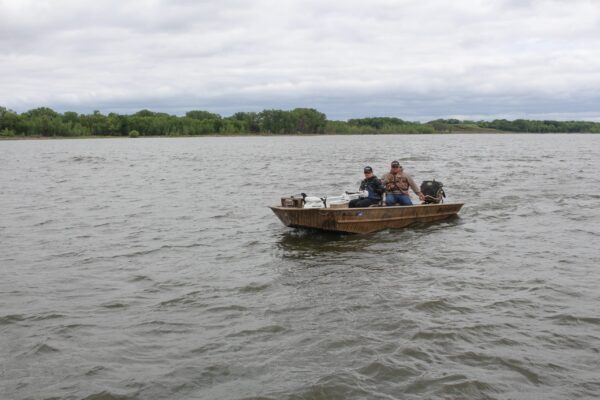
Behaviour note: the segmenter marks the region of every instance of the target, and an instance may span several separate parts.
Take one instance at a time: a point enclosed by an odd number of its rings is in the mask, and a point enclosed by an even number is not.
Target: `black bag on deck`
[[[420,187],[421,192],[425,197],[424,204],[435,204],[442,203],[444,198],[446,197],[443,188],[443,183],[433,180],[431,181],[423,181]]]

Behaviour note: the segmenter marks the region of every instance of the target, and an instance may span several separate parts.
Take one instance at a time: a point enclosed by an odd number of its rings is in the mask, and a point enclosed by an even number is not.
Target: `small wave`
[[[116,302],[114,303],[110,303],[102,304],[101,306],[105,308],[112,309],[121,308],[125,308],[129,306],[127,305],[122,303]]]
[[[110,209],[110,206],[108,205],[104,205],[105,204],[101,205],[95,205],[87,208],[88,211],[97,211],[101,210]]]
[[[11,315],[7,315],[0,317],[0,325],[8,325],[23,321],[27,319],[24,315],[20,314],[13,314]]]
[[[242,306],[236,305],[230,305],[226,306],[220,306],[209,308],[205,311],[212,312],[219,312],[238,311],[246,311],[249,309],[247,308]]]
[[[453,306],[449,305],[446,300],[442,299],[436,299],[420,303],[414,306],[415,309],[422,311],[456,311],[460,313],[467,313],[471,310],[469,308]]]
[[[294,305],[293,307],[287,307],[277,308],[275,309],[269,308],[265,310],[265,315],[275,315],[292,313],[305,312],[312,310],[314,308],[311,306],[298,306]]]
[[[423,394],[431,391],[433,386],[440,385],[444,385],[453,382],[457,382],[464,381],[468,379],[467,377],[461,374],[452,374],[438,378],[434,378],[430,379],[424,378],[418,379],[414,382],[408,385],[405,389],[405,393],[414,394]]]
[[[76,252],[70,251],[72,252],[66,252],[62,253],[54,254],[49,255],[48,257],[52,258],[56,258],[75,257],[79,256],[83,253],[81,252]]]
[[[39,321],[53,319],[63,318],[66,316],[62,314],[51,313],[51,314],[36,315],[36,316],[31,317],[31,320],[35,321]]]
[[[153,321],[148,321],[144,322],[134,325],[135,326],[140,327],[157,325],[158,326],[180,326],[185,327],[190,326],[190,324],[182,322],[174,322],[158,320],[151,320]]]
[[[428,156],[412,156],[408,157],[404,157],[400,159],[399,158],[400,163],[408,161],[434,161],[434,159],[432,157]]]
[[[55,220],[53,219],[48,219],[41,222],[34,224],[33,226],[37,227],[49,224],[55,222]]]
[[[235,216],[234,212],[232,211],[228,211],[223,214],[219,214],[208,217],[211,219],[216,219],[231,218]]]
[[[600,199],[600,195],[594,194],[576,194],[571,198],[579,200],[584,200],[593,199],[595,200]]]
[[[190,248],[201,247],[205,245],[201,243],[190,243],[192,244],[176,245],[164,245],[157,248],[150,249],[146,250],[135,251],[130,253],[118,254],[107,258],[118,258],[122,257],[129,258],[146,255],[162,251],[162,250],[177,249],[185,249]]]
[[[193,303],[197,301],[197,296],[203,292],[199,291],[192,291],[181,296],[167,300],[163,301],[158,305],[161,307],[167,307]]]
[[[34,355],[59,352],[59,350],[51,346],[44,343],[42,343],[34,346],[28,353]]]
[[[136,275],[130,279],[129,282],[135,282],[148,281],[153,282],[153,280],[147,276],[143,275]]]
[[[166,245],[151,249],[144,250],[134,251],[127,253],[117,254],[109,256],[105,256],[91,257],[81,260],[81,263],[85,264],[89,264],[101,260],[110,260],[122,258],[133,258],[147,255],[162,251],[162,250],[174,248],[180,248],[182,247],[187,248],[192,247],[201,246],[201,244],[191,244],[193,245],[175,246]]]
[[[458,382],[444,384],[442,392],[446,395],[448,394],[458,396],[463,396],[471,398],[488,398],[487,393],[492,392],[500,392],[493,385],[476,379],[465,379]]]
[[[102,366],[96,366],[92,368],[85,373],[86,376],[92,376],[96,375],[105,370],[106,370],[106,368]]]
[[[137,396],[131,396],[114,394],[110,392],[106,391],[102,391],[102,392],[92,394],[82,399],[83,400],[132,400],[137,398]]]
[[[453,332],[428,331],[422,330],[413,335],[412,340],[416,340],[420,339],[431,340],[441,339],[446,340],[455,340],[459,339],[459,335]]]
[[[531,300],[525,299],[508,299],[506,300],[496,301],[487,307],[494,309],[498,309],[504,307],[521,307],[525,306],[530,307],[534,307],[535,305]],[[535,288],[531,289],[526,289],[532,291],[537,290]]]
[[[160,248],[163,249],[185,249],[199,247],[203,247],[207,246],[203,243],[194,242],[194,243],[178,245],[166,245]]]
[[[269,288],[271,285],[267,283],[268,284],[262,284],[252,283],[250,284],[240,288],[239,291],[243,293],[256,292],[260,292],[265,290]]]
[[[155,320],[134,325],[136,328],[137,334],[141,336],[145,336],[149,338],[163,337],[163,336],[172,334],[179,335],[188,335],[194,331],[191,324],[174,322],[162,321]]]
[[[276,334],[281,333],[286,331],[287,329],[282,326],[278,325],[270,325],[255,329],[243,330],[238,332],[227,335],[227,337],[237,337],[250,336],[260,334]]]
[[[433,360],[432,359],[431,355],[426,352],[419,349],[413,348],[406,348],[401,351],[401,354],[413,358],[429,363]]]
[[[524,366],[522,362],[518,360],[505,358],[496,356],[491,356],[486,354],[469,351],[456,356],[451,356],[451,358],[471,366],[481,368],[492,368],[497,369],[500,365],[519,374],[525,378],[530,382],[537,385],[541,383],[541,377],[535,372],[528,367]]]
[[[191,350],[191,353],[198,354],[200,354],[214,350],[215,350],[223,346],[223,343],[209,343],[207,344],[202,346]]]
[[[74,156],[61,161],[59,162],[68,163],[82,163],[97,164],[106,162],[106,159],[104,157],[94,156]]]
[[[334,352],[338,350],[342,350],[355,347],[356,346],[360,346],[362,342],[359,338],[355,337],[342,337],[334,339],[328,338],[321,341],[320,346],[326,349],[327,352]]]
[[[538,374],[531,370],[521,365],[520,361],[512,360],[501,360],[501,364],[516,372],[520,374],[533,384],[537,385],[541,383],[541,378]]]
[[[316,382],[298,392],[293,393],[289,396],[284,396],[285,398],[298,399],[338,399],[355,398],[364,399],[373,398],[374,393],[362,387],[360,380],[358,375],[346,372],[344,373],[338,373],[326,376],[320,379]]]
[[[582,395],[587,396],[590,398],[594,398],[597,397],[598,393],[600,393],[600,382],[595,380],[593,381],[588,381],[581,384],[582,388],[583,388],[588,392],[586,393],[582,393]]]
[[[63,325],[53,329],[53,333],[54,332],[60,335],[67,335],[68,337],[72,337],[71,336],[75,330],[83,328],[94,328],[95,326],[96,325],[86,324],[66,324],[68,325]]]
[[[583,323],[587,324],[600,325],[600,317],[591,317],[577,316],[569,314],[559,314],[552,316],[548,317],[548,319],[557,321],[560,325],[578,325]]]
[[[357,372],[361,374],[377,381],[395,381],[405,379],[419,374],[419,371],[405,366],[397,366],[381,361],[375,361],[357,370]]]
[[[512,158],[504,159],[501,161],[518,162],[540,162],[540,160],[536,157],[522,157],[518,158]]]
[[[24,321],[40,321],[52,319],[56,319],[66,317],[61,314],[50,313],[52,314],[44,314],[27,316],[22,314],[16,314],[8,315],[0,317],[0,325],[7,325],[16,323]]]
[[[565,231],[565,232],[577,234],[583,234],[593,236],[600,236],[600,232],[588,229],[576,228],[578,229],[569,229]],[[581,216],[581,220],[586,220],[589,218],[587,217]],[[570,218],[573,219],[575,218]]]
[[[537,340],[545,342],[547,344],[549,344],[553,347],[559,347],[565,349],[573,349],[580,350],[589,347],[589,342],[582,338],[570,335],[564,334],[560,334],[545,331],[536,336]],[[595,352],[599,352],[596,349]]]

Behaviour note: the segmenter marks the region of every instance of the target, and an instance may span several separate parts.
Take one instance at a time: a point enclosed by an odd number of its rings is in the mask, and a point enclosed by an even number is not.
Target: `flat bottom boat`
[[[390,206],[359,208],[318,208],[270,207],[284,225],[291,227],[298,227],[350,233],[370,233],[389,228],[402,228],[416,222],[430,222],[445,219],[457,215],[464,203],[442,203],[440,204],[427,204],[408,206]]]

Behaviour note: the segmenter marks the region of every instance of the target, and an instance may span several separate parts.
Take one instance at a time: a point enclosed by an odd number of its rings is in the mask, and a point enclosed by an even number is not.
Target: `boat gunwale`
[[[331,207],[323,208],[298,208],[294,207],[272,206],[267,206],[272,209],[276,209],[285,211],[290,210],[301,212],[305,212],[311,210],[315,210],[329,212],[339,212],[351,210],[368,210],[366,211],[377,210],[399,209],[408,210],[423,207],[431,207],[460,206],[461,209],[464,203],[442,203],[438,204],[417,204],[402,206],[386,206],[364,207],[352,208],[348,207],[340,208],[329,208]]]
[[[370,233],[389,228],[401,228],[417,222],[425,222],[449,218],[458,214],[464,203],[445,203],[441,204],[420,204],[409,206],[390,206],[349,208],[304,208],[273,206],[269,207],[285,225],[289,227],[314,229],[350,233]]]

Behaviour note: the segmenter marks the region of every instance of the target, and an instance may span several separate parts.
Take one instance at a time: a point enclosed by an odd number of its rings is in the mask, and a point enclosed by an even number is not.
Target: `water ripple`
[[[600,345],[598,305],[600,213],[597,194],[600,153],[600,135],[508,135],[348,136],[199,138],[73,141],[0,141],[0,248],[0,316],[1,398],[20,399],[272,399],[592,399],[600,396],[597,374]],[[356,188],[367,163],[381,176],[397,158],[417,181],[434,178],[443,181],[451,201],[466,202],[457,219],[364,235],[347,235],[285,228],[266,206],[278,203],[282,196],[303,192],[316,196],[335,195]],[[231,159],[244,169],[232,169]]]

